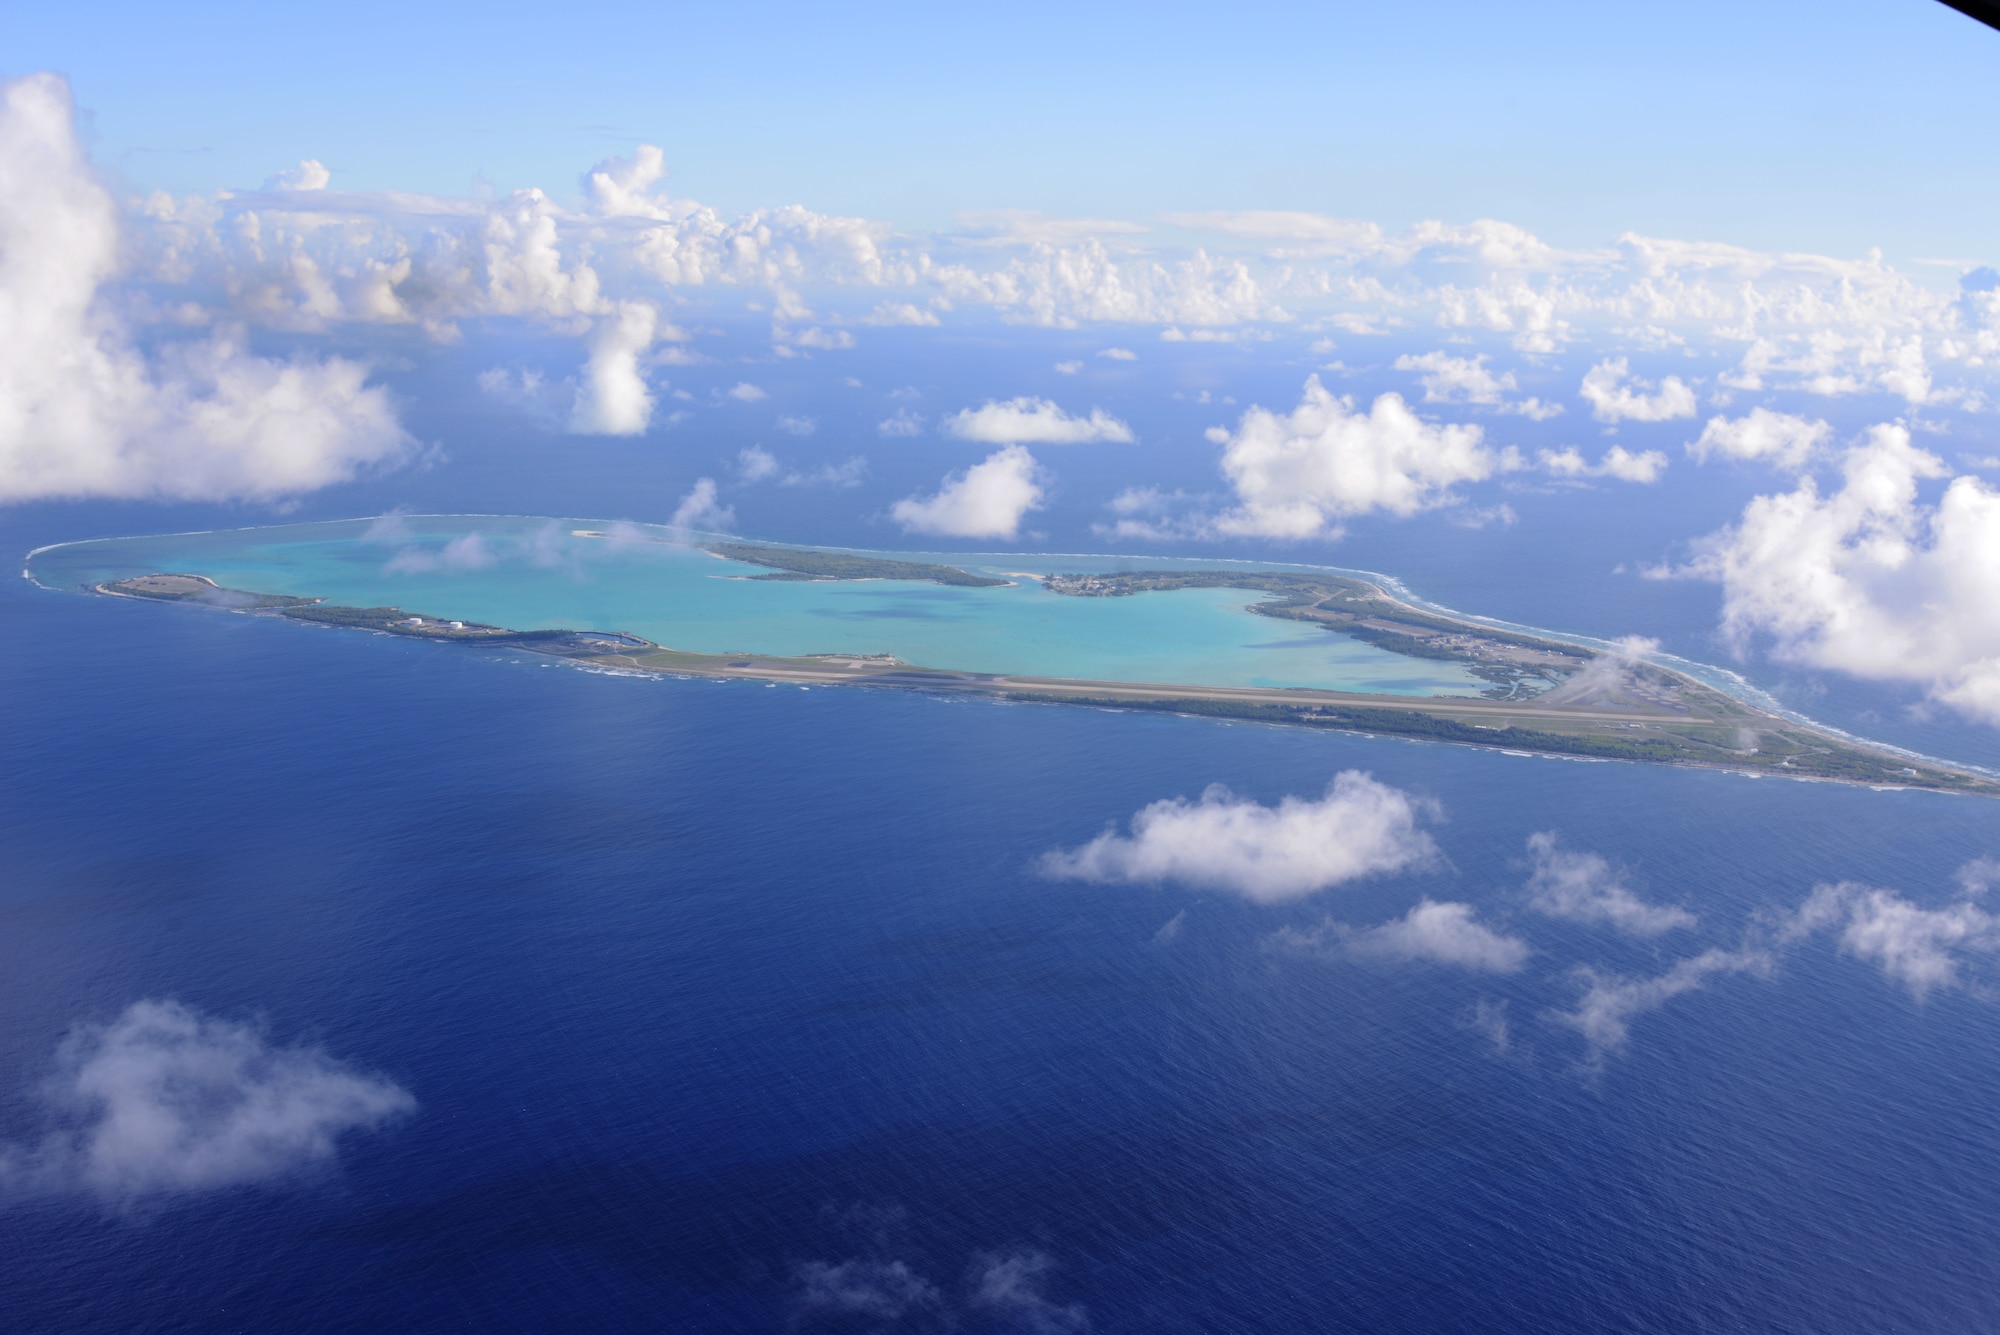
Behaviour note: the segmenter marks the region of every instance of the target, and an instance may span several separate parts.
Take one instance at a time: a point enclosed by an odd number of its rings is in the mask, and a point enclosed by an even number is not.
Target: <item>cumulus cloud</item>
[[[1364,337],[1421,324],[1505,334],[1518,349],[1540,355],[1583,339],[1612,346],[1676,347],[1737,362],[1724,384],[1832,395],[1881,390],[1918,402],[1969,406],[1993,398],[1974,385],[1942,383],[1947,366],[1964,380],[1988,378],[2000,355],[2000,289],[1975,270],[1954,294],[1911,281],[1875,254],[1848,260],[1627,234],[1597,249],[1560,249],[1503,220],[1421,221],[1397,233],[1363,220],[1268,212],[1185,216],[1183,232],[1130,240],[1141,228],[1099,220],[1042,218],[937,235],[900,232],[881,222],[786,206],[731,214],[665,193],[665,160],[658,147],[641,146],[586,173],[580,209],[533,188],[485,199],[338,191],[322,165],[309,161],[253,190],[135,200],[123,211],[120,255],[132,264],[134,302],[213,329],[245,324],[312,333],[344,323],[410,325],[447,340],[465,319],[516,318],[575,337],[602,337],[623,303],[659,303],[661,290],[699,287],[770,315],[778,355],[851,346],[856,324],[938,324],[967,313],[1053,328],[1153,326],[1171,341],[1258,339],[1295,320]],[[1508,377],[1479,358],[1436,355],[1425,372],[1433,398],[1541,416],[1559,406],[1493,395]],[[1674,411],[1678,381],[1635,386],[1596,353],[1595,387],[1617,419]]]
[[[1294,900],[1353,879],[1431,866],[1439,854],[1421,822],[1438,814],[1435,804],[1380,782],[1357,770],[1338,774],[1317,800],[1288,796],[1271,808],[1212,784],[1195,803],[1179,797],[1153,802],[1132,817],[1129,837],[1109,829],[1080,848],[1046,854],[1040,866],[1046,875],[1097,882],[1172,882],[1235,893],[1262,904]]]
[[[749,403],[761,401],[767,397],[766,391],[755,385],[747,382],[739,382],[724,392],[727,398],[740,402]]]
[[[657,310],[642,302],[621,303],[615,313],[601,321],[591,337],[589,357],[570,421],[570,431],[580,434],[628,435],[643,433],[650,421],[655,401],[639,365],[639,357],[654,340],[657,324]]]
[[[1230,535],[1303,538],[1337,534],[1339,519],[1378,510],[1403,517],[1454,499],[1448,489],[1457,483],[1481,480],[1520,463],[1511,452],[1497,453],[1485,446],[1482,429],[1475,425],[1429,424],[1416,416],[1397,393],[1381,394],[1367,413],[1356,412],[1352,399],[1332,395],[1315,375],[1307,380],[1299,407],[1283,416],[1255,406],[1243,415],[1235,432],[1213,429],[1208,436],[1224,447],[1221,469],[1235,488],[1240,505],[1216,518],[1216,531]]]
[[[1108,347],[1097,352],[1099,357],[1111,360],[1129,362],[1138,360],[1137,355],[1133,350],[1120,347]]]
[[[247,353],[233,334],[172,346],[154,359],[142,354],[106,290],[122,265],[120,209],[91,168],[76,137],[69,87],[62,78],[44,73],[0,84],[0,502],[85,496],[267,500],[313,490],[407,458],[412,446],[384,389],[368,385],[366,368],[345,359],[273,361]]]
[[[817,429],[817,420],[809,416],[797,415],[781,415],[775,423],[779,430],[791,435],[802,437],[813,435]]]
[[[687,288],[703,288],[706,303],[767,313],[779,355],[853,345],[852,327],[990,318],[1054,328],[1149,326],[1170,342],[1264,339],[1288,323],[1367,336],[1422,326],[1495,332],[1536,355],[1582,341],[1591,351],[1583,398],[1608,422],[1693,417],[1694,390],[1679,377],[1636,383],[1619,348],[1676,348],[1732,366],[1720,383],[1830,396],[1877,391],[1970,412],[1996,401],[1988,383],[2000,361],[2000,283],[1975,270],[1951,293],[1909,279],[1875,253],[1849,260],[1627,234],[1595,249],[1563,249],[1502,220],[1422,221],[1397,232],[1363,220],[1271,213],[1192,215],[1136,243],[1132,226],[1054,217],[931,235],[793,206],[729,213],[665,193],[665,157],[652,145],[596,165],[574,207],[537,188],[480,199],[343,191],[310,159],[257,189],[113,201],[91,176],[70,130],[66,89],[54,117],[22,114],[50,75],[10,85],[0,268],[8,301],[0,344],[0,496],[120,495],[281,497],[395,462],[409,451],[390,402],[360,367],[339,359],[276,361],[249,354],[251,327],[314,336],[345,326],[406,325],[446,341],[468,320],[518,320],[590,343],[590,367],[552,413],[581,430],[644,430],[645,366],[694,359],[689,351],[645,352],[634,304],[662,311]],[[1511,376],[1482,357],[1438,352],[1407,358],[1429,401],[1545,417],[1561,405],[1516,397]],[[1558,451],[1554,468],[1639,479],[1647,454],[1591,463]],[[1789,450],[1713,436],[1703,451]],[[1229,517],[1244,532],[1278,521],[1270,508]],[[1447,494],[1455,479],[1422,483],[1425,497]],[[163,334],[180,353],[143,353]],[[1041,441],[1016,431],[993,444]],[[656,322],[652,340],[680,337]]]
[[[304,159],[294,168],[266,179],[264,186],[265,190],[300,191],[324,190],[331,181],[331,171],[317,160]]]
[[[1590,1046],[1592,1060],[1623,1046],[1629,1036],[1630,1021],[1660,1007],[1677,996],[1703,988],[1711,978],[1735,974],[1768,976],[1774,964],[1769,953],[1756,949],[1734,950],[1714,948],[1676,962],[1667,972],[1648,978],[1633,978],[1604,973],[1585,965],[1574,971],[1585,990],[1575,1011],[1557,1013],[1553,1018],[1580,1031]]]
[[[1588,463],[1574,446],[1559,451],[1543,450],[1538,453],[1538,466],[1553,476],[1565,478],[1605,477],[1642,484],[1655,483],[1670,463],[1664,452],[1651,450],[1634,453],[1621,446],[1612,446],[1595,465]]]
[[[1420,382],[1425,389],[1425,402],[1478,404],[1525,416],[1537,421],[1549,419],[1564,412],[1563,404],[1546,404],[1538,398],[1511,402],[1507,397],[1517,389],[1517,380],[1511,371],[1495,374],[1486,367],[1487,356],[1483,354],[1470,358],[1453,357],[1441,350],[1425,354],[1400,356],[1394,364],[1396,370],[1421,372]]]
[[[777,476],[781,471],[781,465],[775,456],[761,446],[753,445],[740,451],[738,457],[738,479],[747,486]]]
[[[1696,926],[1696,916],[1680,907],[1655,905],[1644,900],[1627,884],[1624,876],[1599,854],[1561,849],[1554,831],[1531,834],[1527,843],[1532,869],[1526,889],[1528,907],[1545,915],[1580,922],[1606,925],[1632,935],[1646,937]]]
[[[1689,455],[1703,463],[1713,454],[1741,460],[1767,460],[1786,469],[1800,469],[1826,444],[1832,433],[1829,423],[1757,407],[1742,418],[1732,420],[1722,416],[1710,418],[1698,439],[1687,446]]]
[[[1932,990],[1965,986],[1959,968],[1968,954],[1990,954],[2000,949],[2000,918],[1965,900],[1935,909],[1922,907],[1891,890],[1845,882],[1820,885],[1784,926],[1782,939],[1793,940],[1824,930],[1837,931],[1841,953],[1878,965],[1886,977],[1907,987],[1914,998],[1923,1001]],[[1983,890],[1983,872],[1975,872],[1971,882]]]
[[[1129,443],[1135,438],[1126,423],[1094,407],[1088,417],[1072,416],[1050,401],[1026,396],[1004,401],[990,401],[976,409],[965,409],[944,419],[943,426],[948,433],[963,439],[996,444],[1070,444],[1108,442]]]
[[[704,477],[699,479],[679,503],[669,522],[669,527],[682,535],[691,531],[726,532],[734,528],[736,519],[733,507],[719,504],[717,484],[712,479]]]
[[[1645,392],[1651,386],[1633,377],[1627,384],[1630,373],[1628,359],[1620,357],[1596,363],[1584,377],[1579,392],[1593,406],[1593,416],[1602,421],[1614,423],[1624,420],[1655,422],[1695,416],[1696,408],[1695,394],[1679,377],[1667,376],[1652,393]]]
[[[1421,221],[1396,234],[1372,222],[1302,214],[1213,214],[1179,220],[1202,235],[1128,238],[1141,228],[1099,220],[1042,218],[945,234],[901,233],[881,222],[786,206],[730,214],[664,193],[665,161],[658,147],[642,146],[585,174],[583,207],[572,210],[537,188],[488,199],[341,192],[314,163],[266,182],[269,188],[176,199],[159,193],[132,205],[131,252],[149,284],[206,317],[317,331],[341,321],[414,324],[442,339],[463,319],[513,315],[579,335],[625,301],[657,301],[659,288],[735,288],[743,306],[771,313],[773,349],[781,355],[853,345],[853,324],[935,324],[968,311],[1051,328],[1152,325],[1172,340],[1245,340],[1300,317],[1363,336],[1423,322],[1506,334],[1520,351],[1546,353],[1583,338],[1735,356],[1724,383],[1748,389],[1771,383],[1821,395],[1883,389],[1917,403],[1973,403],[1977,390],[1937,383],[1943,365],[1986,376],[2000,351],[2000,296],[1977,270],[1952,294],[1909,280],[1875,254],[1852,260],[1629,235],[1597,249],[1563,250],[1504,220]],[[1639,401],[1659,397],[1643,387],[1612,386]],[[812,323],[819,303],[840,307],[823,323]]]
[[[54,1125],[38,1143],[0,1146],[0,1190],[9,1196],[85,1193],[122,1206],[175,1195],[282,1181],[335,1161],[342,1136],[379,1127],[414,1110],[415,1100],[392,1081],[353,1070],[313,1046],[275,1046],[259,1027],[202,1015],[173,1001],[140,1001],[108,1025],[84,1024],[74,1028],[58,1048],[55,1072],[40,1089]]]
[[[1054,363],[1053,368],[1057,373],[1065,375],[1075,375],[1083,369],[1084,363],[1079,360],[1067,360]]]
[[[1966,898],[1976,898],[1983,895],[1996,884],[2000,884],[2000,859],[1988,858],[1977,858],[1963,865],[1955,874],[1954,878]]]
[[[1014,538],[1027,512],[1040,508],[1044,492],[1039,480],[1040,469],[1030,452],[1020,445],[1008,445],[962,473],[948,475],[935,495],[905,498],[891,506],[891,516],[907,531],[959,537]]]
[[[1803,478],[1793,492],[1754,498],[1737,524],[1697,543],[1695,560],[1681,572],[1721,583],[1724,632],[1741,652],[1757,636],[1767,636],[1780,659],[1881,680],[1917,682],[1934,698],[1988,722],[2000,722],[2000,559],[2000,493],[1970,475],[1953,478],[1935,506],[1921,503],[1918,484],[1951,475],[1940,459],[1912,445],[1906,427],[1876,425],[1844,458],[1840,490],[1824,497],[1813,477]]]
[[[1471,904],[1435,901],[1425,898],[1402,916],[1370,928],[1356,928],[1329,919],[1314,929],[1282,928],[1275,938],[1280,944],[1364,958],[1376,958],[1402,962],[1421,961],[1483,971],[1508,973],[1520,971],[1532,951],[1523,940],[1497,932],[1478,921]]]
[[[886,438],[911,438],[921,435],[924,429],[924,421],[920,415],[908,409],[898,409],[892,416],[879,422],[877,428],[878,434]]]

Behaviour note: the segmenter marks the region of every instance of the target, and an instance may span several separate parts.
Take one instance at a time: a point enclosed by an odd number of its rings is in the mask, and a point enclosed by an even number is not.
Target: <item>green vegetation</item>
[[[236,609],[255,610],[278,609],[308,606],[317,600],[279,595],[254,593],[222,588],[204,576],[181,574],[154,574],[123,580],[111,581],[100,587],[106,592],[122,596],[169,602],[194,602]]]
[[[425,640],[474,641],[486,644],[525,645],[574,639],[579,633],[565,629],[522,631],[475,623],[454,623],[430,617],[420,617],[394,606],[362,608],[314,604],[276,609],[279,615],[295,620],[348,628],[365,629]]]
[[[894,580],[928,582],[957,587],[995,587],[1007,585],[1008,580],[977,576],[955,567],[794,548],[742,543],[713,543],[703,549],[734,561],[773,568],[781,573],[754,578],[770,580]]]
[[[1316,704],[1293,705],[1212,697],[1132,698],[1116,695],[1090,696],[1009,689],[1005,696],[1016,700],[1202,716],[1409,737],[1522,751],[1667,764],[1700,765],[1785,775],[1993,794],[2000,786],[1979,777],[1936,767],[1906,765],[1900,758],[1829,742],[1833,739],[1792,729],[1764,735],[1766,744],[1753,751],[1738,751],[1698,735],[1699,729],[1654,732],[1643,736],[1605,731],[1581,723],[1577,732],[1554,727],[1480,726],[1453,717],[1414,710],[1341,705],[1336,711]]]

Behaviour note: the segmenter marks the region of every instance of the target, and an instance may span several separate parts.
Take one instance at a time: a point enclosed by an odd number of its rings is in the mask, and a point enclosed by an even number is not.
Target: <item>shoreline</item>
[[[659,647],[640,653],[578,653],[556,646],[524,645],[515,647],[621,675],[737,680],[806,686],[860,686],[1040,704],[1160,713],[1219,721],[1256,723],[1475,746],[1504,753],[1576,761],[1622,761],[1714,770],[1750,777],[1791,778],[1891,790],[1920,790],[2000,797],[2000,783],[1954,766],[1932,762],[1921,769],[1901,764],[1904,758],[1867,747],[1846,747],[1851,761],[1872,762],[1873,773],[1842,773],[1756,762],[1749,755],[1643,754],[1614,732],[1638,725],[1685,722],[1679,716],[1618,710],[1533,709],[1470,697],[1408,697],[1284,688],[1207,687],[966,673],[906,666],[845,666],[848,655],[792,659],[699,654]]]
[[[1555,688],[1527,696],[1416,696],[1292,687],[1249,687],[1050,677],[928,668],[857,652],[785,656],[689,652],[662,646],[628,632],[562,629],[522,631],[414,615],[402,608],[348,608],[308,599],[223,588],[206,575],[154,573],[77,588],[130,601],[172,602],[431,641],[515,649],[617,672],[801,685],[859,685],[1035,703],[1065,704],[1430,740],[1561,759],[1626,760],[1764,776],[2000,796],[2000,777],[1784,716],[1655,662],[1593,650],[1564,638],[1508,628],[1406,603],[1380,583],[1365,591],[1368,605],[1297,602],[1261,604],[1285,619],[1318,622],[1334,634],[1345,621],[1388,605],[1410,614],[1417,630],[1539,642],[1518,647],[1540,653],[1560,649],[1579,663]],[[1182,568],[1088,577],[1044,576],[1046,584],[1069,578],[1125,582],[1110,596],[1130,596],[1155,579],[1233,584],[1226,571]],[[1245,592],[1272,594],[1269,581],[1245,584]]]

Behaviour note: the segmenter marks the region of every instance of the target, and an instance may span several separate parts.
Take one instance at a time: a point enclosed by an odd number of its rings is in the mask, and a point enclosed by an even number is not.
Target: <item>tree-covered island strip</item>
[[[1407,606],[1373,584],[1344,577],[1261,572],[1189,571],[1048,576],[1044,586],[1074,596],[1125,596],[1169,588],[1226,587],[1275,595],[1251,609],[1265,615],[1315,622],[1397,652],[1464,662],[1495,684],[1480,697],[1419,697],[1306,689],[1199,686],[1047,678],[929,669],[877,655],[826,654],[795,657],[694,653],[667,648],[622,631],[520,630],[418,615],[396,607],[352,608],[309,599],[223,588],[200,574],[153,574],[93,586],[105,595],[192,604],[427,640],[511,648],[628,671],[814,685],[860,685],[980,695],[1020,701],[1132,709],[1471,744],[1519,752],[1697,766],[1742,772],[2000,796],[2000,783],[1979,774],[1833,735],[1763,711],[1671,670],[1563,642],[1493,629]],[[928,575],[828,575],[821,578],[932,578]],[[766,547],[801,563],[820,554]],[[1559,682],[1537,694],[1520,694],[1532,683]],[[884,561],[921,570],[950,569]]]

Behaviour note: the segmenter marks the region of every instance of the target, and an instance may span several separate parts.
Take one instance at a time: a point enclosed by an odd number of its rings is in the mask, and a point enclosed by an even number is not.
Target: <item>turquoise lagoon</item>
[[[1114,599],[1051,595],[1036,582],[1042,573],[1152,568],[1300,569],[1259,563],[1037,554],[867,553],[950,565],[1011,580],[1005,587],[958,588],[904,581],[815,582],[759,581],[763,569],[720,559],[664,528],[589,520],[474,516],[395,516],[376,519],[86,541],[45,548],[29,556],[27,574],[45,586],[71,588],[160,571],[203,574],[224,586],[362,606],[393,605],[424,614],[529,629],[564,627],[627,631],[687,652],[775,655],[884,654],[924,667],[1007,674],[1178,684],[1316,688],[1421,695],[1474,695],[1488,685],[1456,664],[1403,657],[1319,628],[1254,615],[1246,609],[1259,595],[1227,589],[1176,590]]]

